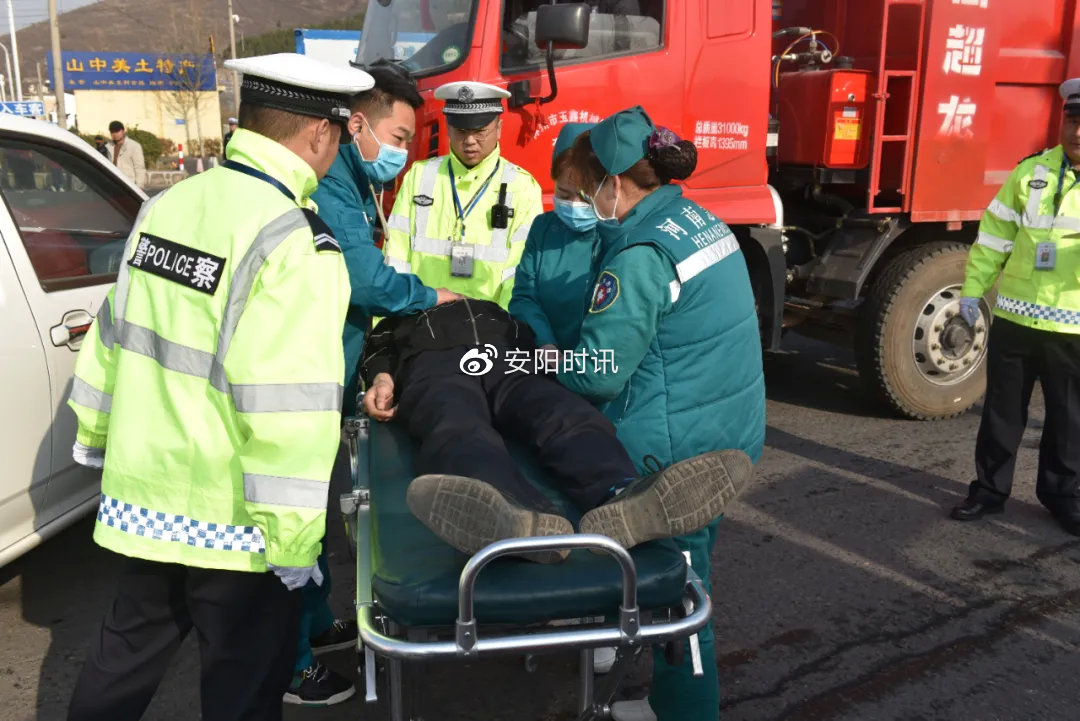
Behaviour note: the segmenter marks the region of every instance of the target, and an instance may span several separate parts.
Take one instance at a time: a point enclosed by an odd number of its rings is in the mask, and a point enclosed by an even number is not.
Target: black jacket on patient
[[[515,321],[507,312],[494,302],[468,298],[439,305],[418,314],[384,319],[375,326],[367,341],[361,371],[364,379],[369,385],[378,373],[388,373],[397,379],[409,360],[422,352],[475,347],[494,346],[502,357],[506,349],[516,349],[532,354],[535,348],[535,338],[528,325]]]

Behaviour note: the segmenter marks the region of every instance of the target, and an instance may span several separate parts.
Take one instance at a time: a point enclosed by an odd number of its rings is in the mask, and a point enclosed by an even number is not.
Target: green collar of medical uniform
[[[301,205],[309,205],[308,199],[316,190],[318,182],[315,172],[306,162],[293,152],[279,143],[257,133],[242,129],[237,129],[229,143],[226,152],[227,159],[241,163],[269,175],[283,184],[298,200]]]
[[[633,244],[631,236],[633,231],[643,220],[648,218],[656,209],[661,208],[681,197],[682,193],[680,186],[668,184],[658,188],[643,198],[632,208],[618,225],[599,223],[596,228],[600,236],[602,245],[602,254],[606,261],[611,255],[620,251]]]

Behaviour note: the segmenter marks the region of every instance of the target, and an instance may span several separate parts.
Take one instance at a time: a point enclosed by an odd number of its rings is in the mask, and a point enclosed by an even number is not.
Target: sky
[[[7,3],[11,2],[14,14],[16,29],[21,28],[48,19],[48,0],[0,0],[0,31],[6,32],[8,28],[7,17]],[[60,13],[98,2],[98,0],[57,0],[57,8]]]

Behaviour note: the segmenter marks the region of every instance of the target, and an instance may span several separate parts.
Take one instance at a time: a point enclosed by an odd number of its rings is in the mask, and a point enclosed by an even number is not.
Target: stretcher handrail
[[[357,603],[360,637],[366,650],[388,658],[415,661],[429,661],[450,658],[470,658],[481,656],[647,644],[657,644],[694,634],[710,622],[712,611],[711,601],[696,573],[688,567],[684,596],[692,602],[692,609],[686,616],[669,621],[641,626],[632,643],[620,627],[612,626],[589,629],[568,628],[564,630],[477,637],[469,649],[463,649],[457,640],[433,641],[410,641],[392,637],[379,630],[375,605],[371,603]]]
[[[589,549],[598,549],[615,558],[620,565],[623,587],[623,600],[620,609],[620,630],[625,637],[619,642],[634,645],[640,633],[640,620],[637,605],[637,577],[635,565],[628,551],[609,537],[595,534],[574,534],[539,537],[511,538],[497,541],[483,548],[471,557],[461,572],[458,589],[459,601],[459,612],[456,624],[457,643],[466,654],[472,649],[477,640],[473,601],[476,582],[482,569],[493,560],[501,556],[538,551]]]

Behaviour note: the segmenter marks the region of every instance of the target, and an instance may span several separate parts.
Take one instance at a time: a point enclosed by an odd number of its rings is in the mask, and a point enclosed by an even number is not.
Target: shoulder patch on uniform
[[[620,292],[620,283],[618,277],[610,271],[605,270],[601,274],[598,279],[595,286],[589,311],[591,313],[599,313],[609,308],[614,304],[618,297]]]
[[[1029,188],[1039,190],[1047,187],[1048,184],[1046,180],[1038,179],[1034,179],[1028,182]]]
[[[330,227],[313,211],[309,208],[302,208],[302,209],[312,231],[314,245],[317,252],[328,251],[341,253],[340,245],[336,239]]]
[[[215,295],[227,259],[147,233],[141,233],[133,256],[128,262],[129,266],[152,274],[208,295]]]
[[[413,201],[415,205],[425,207],[431,206],[434,202],[432,197],[425,195],[420,194],[413,196]]]
[[[1030,159],[1040,156],[1048,151],[1045,149],[1036,152],[1021,159],[1019,162],[1023,162]]]

